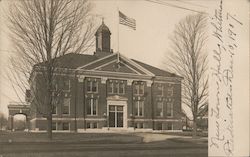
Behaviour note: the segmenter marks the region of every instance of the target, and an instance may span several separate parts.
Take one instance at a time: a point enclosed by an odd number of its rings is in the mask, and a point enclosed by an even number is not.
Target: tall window
[[[56,115],[57,113],[57,105],[53,105],[53,107],[52,114]]]
[[[136,82],[134,85],[134,94],[137,95],[144,95],[144,83],[142,82]]]
[[[157,102],[157,105],[156,116],[158,116],[162,117],[163,115],[163,102]]]
[[[98,82],[95,80],[89,80],[91,79],[87,80],[87,92],[94,92],[94,93],[98,92]]]
[[[173,103],[168,102],[167,105],[167,115],[168,117],[172,117],[173,115]]]
[[[120,83],[119,86],[119,93],[121,94],[125,93],[125,84],[124,83]]]
[[[63,130],[70,130],[70,124],[67,122],[63,122],[62,125]]]
[[[167,95],[168,97],[172,97],[173,95],[173,91],[174,89],[172,84],[169,84],[167,90]]]
[[[113,84],[114,83],[110,82],[108,84],[108,90],[107,88],[108,92],[109,93],[113,93]]]
[[[173,123],[167,123],[167,130],[173,130]]]
[[[70,114],[70,99],[69,98],[65,98],[64,100],[63,107],[63,114]]]
[[[123,81],[110,81],[108,85],[108,92],[111,94],[124,94],[125,92],[125,85]]]
[[[113,89],[113,94],[118,94],[119,90],[119,84],[120,83],[116,82],[114,84],[113,82],[114,91]]]
[[[142,117],[144,114],[144,101],[136,101],[135,104],[135,116],[137,116]]]
[[[63,90],[65,91],[69,91],[70,89],[70,80],[68,79],[64,79],[63,82]]]
[[[159,122],[157,123],[156,124],[156,130],[162,130],[163,129],[162,124],[163,123]]]
[[[57,130],[57,123],[56,122],[52,122],[52,130]]]
[[[158,84],[157,87],[156,94],[159,96],[163,96],[164,95],[163,92],[164,88],[162,84]]]
[[[87,115],[97,115],[97,99],[92,98],[88,98],[90,99],[87,99]]]

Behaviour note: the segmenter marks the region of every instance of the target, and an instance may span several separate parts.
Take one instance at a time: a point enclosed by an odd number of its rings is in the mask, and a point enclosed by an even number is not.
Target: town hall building
[[[114,53],[110,47],[111,32],[107,26],[103,22],[95,34],[96,40],[96,50],[93,55],[81,54],[74,54],[72,53],[56,58],[57,68],[61,69],[54,84],[56,89],[62,89],[63,97],[53,110],[52,125],[52,129],[56,131],[77,131],[105,129],[110,130],[182,130],[181,111],[181,83],[182,77],[178,76],[174,74],[149,65],[134,59],[131,59],[120,53]],[[35,102],[31,101],[30,129],[38,131],[47,130],[47,120],[37,111]],[[32,86],[36,84],[36,77],[39,77],[39,73],[34,71],[30,84]]]

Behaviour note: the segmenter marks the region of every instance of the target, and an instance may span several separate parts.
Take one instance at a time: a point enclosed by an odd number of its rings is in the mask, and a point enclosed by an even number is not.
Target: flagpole
[[[118,60],[117,61],[119,62],[119,17],[120,19],[119,14],[119,8],[117,5],[117,12],[118,16],[116,17],[118,17],[117,26],[118,24],[117,29],[117,42],[118,40],[117,47],[118,45],[117,50],[118,55],[117,53],[117,55],[118,59],[117,57]]]

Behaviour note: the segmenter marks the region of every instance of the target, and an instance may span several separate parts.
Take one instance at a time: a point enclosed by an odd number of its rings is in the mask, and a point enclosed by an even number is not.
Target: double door
[[[123,110],[123,106],[115,105],[109,105],[109,127],[123,127],[123,113],[124,115]]]

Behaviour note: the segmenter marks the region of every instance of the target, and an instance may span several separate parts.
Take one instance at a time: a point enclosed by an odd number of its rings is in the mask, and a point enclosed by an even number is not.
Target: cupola
[[[111,49],[110,48],[110,37],[111,33],[108,27],[105,25],[104,20],[102,20],[102,24],[101,25],[97,30],[95,34],[96,38],[96,50],[95,54],[100,56],[104,56],[112,53]]]

